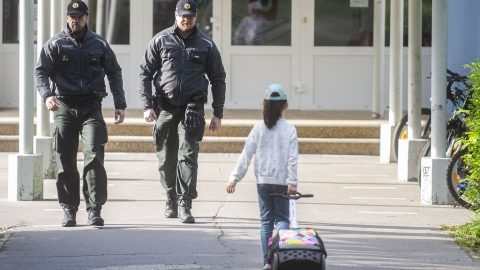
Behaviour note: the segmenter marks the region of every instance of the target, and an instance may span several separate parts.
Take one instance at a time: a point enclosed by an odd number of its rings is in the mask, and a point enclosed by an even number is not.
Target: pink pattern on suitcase
[[[310,228],[308,229],[301,229],[279,230],[279,247],[295,245],[300,246],[320,246],[318,241],[315,230]]]

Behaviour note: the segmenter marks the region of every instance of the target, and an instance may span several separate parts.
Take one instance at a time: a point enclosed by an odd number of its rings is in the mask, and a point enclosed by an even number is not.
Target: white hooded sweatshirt
[[[245,145],[237,163],[228,180],[237,182],[243,179],[248,169],[251,159],[255,154],[254,169],[257,184],[291,185],[296,186],[298,181],[297,176],[298,148],[298,144],[296,128],[290,123],[283,119],[279,119],[276,124],[271,130],[267,128],[263,121],[254,125],[247,138]]]

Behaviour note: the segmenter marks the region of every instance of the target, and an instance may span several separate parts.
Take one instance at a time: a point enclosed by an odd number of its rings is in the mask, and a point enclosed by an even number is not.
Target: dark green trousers
[[[200,124],[195,130],[187,130],[184,123],[185,113],[185,106],[170,106],[159,111],[159,115],[154,127],[154,140],[156,148],[156,152],[159,162],[159,170],[161,183],[167,194],[168,199],[173,200],[179,199],[190,200],[197,198],[197,178],[198,164],[199,142],[203,137],[205,122],[204,117],[203,104],[201,110],[202,117],[201,121],[204,125]]]
[[[77,100],[75,101],[62,101],[60,108],[55,114],[55,134],[54,136],[58,168],[57,181],[57,188],[59,203],[65,207],[73,207],[77,210],[80,203],[80,177],[77,168],[77,155],[79,144],[79,136],[82,140],[84,159],[82,176],[83,182],[83,193],[86,204],[86,208],[101,209],[107,200],[107,177],[104,165],[104,145],[107,141],[108,136],[105,122],[102,114],[100,101],[96,100]]]

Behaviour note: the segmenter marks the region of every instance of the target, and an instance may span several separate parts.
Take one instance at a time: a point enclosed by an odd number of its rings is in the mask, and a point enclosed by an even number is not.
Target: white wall
[[[301,16],[313,16],[310,9],[301,12],[293,10],[292,47],[277,46],[267,47],[233,48],[230,44],[230,21],[228,9],[228,1],[214,0],[214,39],[221,51],[227,73],[227,83],[226,108],[247,109],[260,109],[264,87],[273,82],[284,84],[288,89],[291,108],[306,110],[370,110],[372,97],[373,47],[331,47],[321,48],[306,44],[307,37],[298,33],[304,31],[313,32],[313,26],[296,24]],[[152,1],[132,1],[131,10],[130,45],[111,45],[123,70],[124,87],[129,108],[142,108],[137,90],[137,77],[140,59],[152,34]],[[0,107],[18,107],[18,45],[0,45]],[[424,48],[422,52],[422,106],[430,107],[430,65],[430,48]],[[382,99],[384,109],[388,110],[389,58],[387,47],[385,58],[385,82]],[[407,85],[407,49],[404,47],[403,107],[406,111],[407,101],[406,93]],[[475,37],[478,45],[480,37],[476,28],[471,24],[473,28],[468,30],[470,39]],[[113,107],[113,100],[110,93],[103,104],[107,108]],[[471,20],[473,16],[451,15],[458,18],[467,17]],[[472,2],[480,5],[476,0],[460,0],[464,2]],[[299,2],[294,1],[294,8],[298,8]],[[456,56],[452,59],[460,59]]]

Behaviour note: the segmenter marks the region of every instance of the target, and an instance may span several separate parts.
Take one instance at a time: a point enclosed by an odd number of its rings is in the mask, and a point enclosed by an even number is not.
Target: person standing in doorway
[[[192,202],[197,196],[197,180],[199,143],[203,137],[205,125],[204,112],[204,105],[207,101],[207,95],[209,83],[211,84],[213,116],[210,122],[209,129],[215,131],[220,130],[225,98],[226,85],[225,81],[226,75],[219,51],[212,39],[196,28],[197,9],[195,0],[179,0],[176,6],[174,25],[160,32],[153,37],[148,45],[140,67],[140,78],[139,91],[144,107],[144,119],[148,122],[155,121],[153,137],[159,162],[159,170],[161,183],[167,194],[165,213],[165,217],[170,218],[178,217],[182,223],[195,223],[195,218],[191,215]],[[152,82],[156,90],[152,92]]]
[[[58,200],[64,211],[63,227],[76,227],[76,215],[80,201],[80,177],[77,168],[77,155],[80,135],[83,143],[84,164],[82,177],[83,181],[83,193],[88,214],[88,224],[95,226],[104,226],[104,221],[100,214],[103,206],[107,200],[107,175],[104,166],[104,146],[108,139],[107,128],[102,113],[102,100],[107,94],[104,79],[106,74],[114,100],[115,110],[115,125],[123,122],[125,115],[126,104],[123,86],[121,70],[114,53],[105,39],[88,28],[88,7],[83,1],[73,0],[67,5],[66,28],[61,32],[56,34],[44,44],[35,69],[38,91],[48,110],[55,112],[55,122],[54,145],[58,162],[57,186]],[[49,85],[52,80],[53,86]]]
[[[240,22],[237,28],[234,33],[233,38],[233,45],[265,45],[265,34],[267,30],[269,22],[263,15],[263,7],[260,1],[253,1],[248,4],[248,16],[244,17]]]

